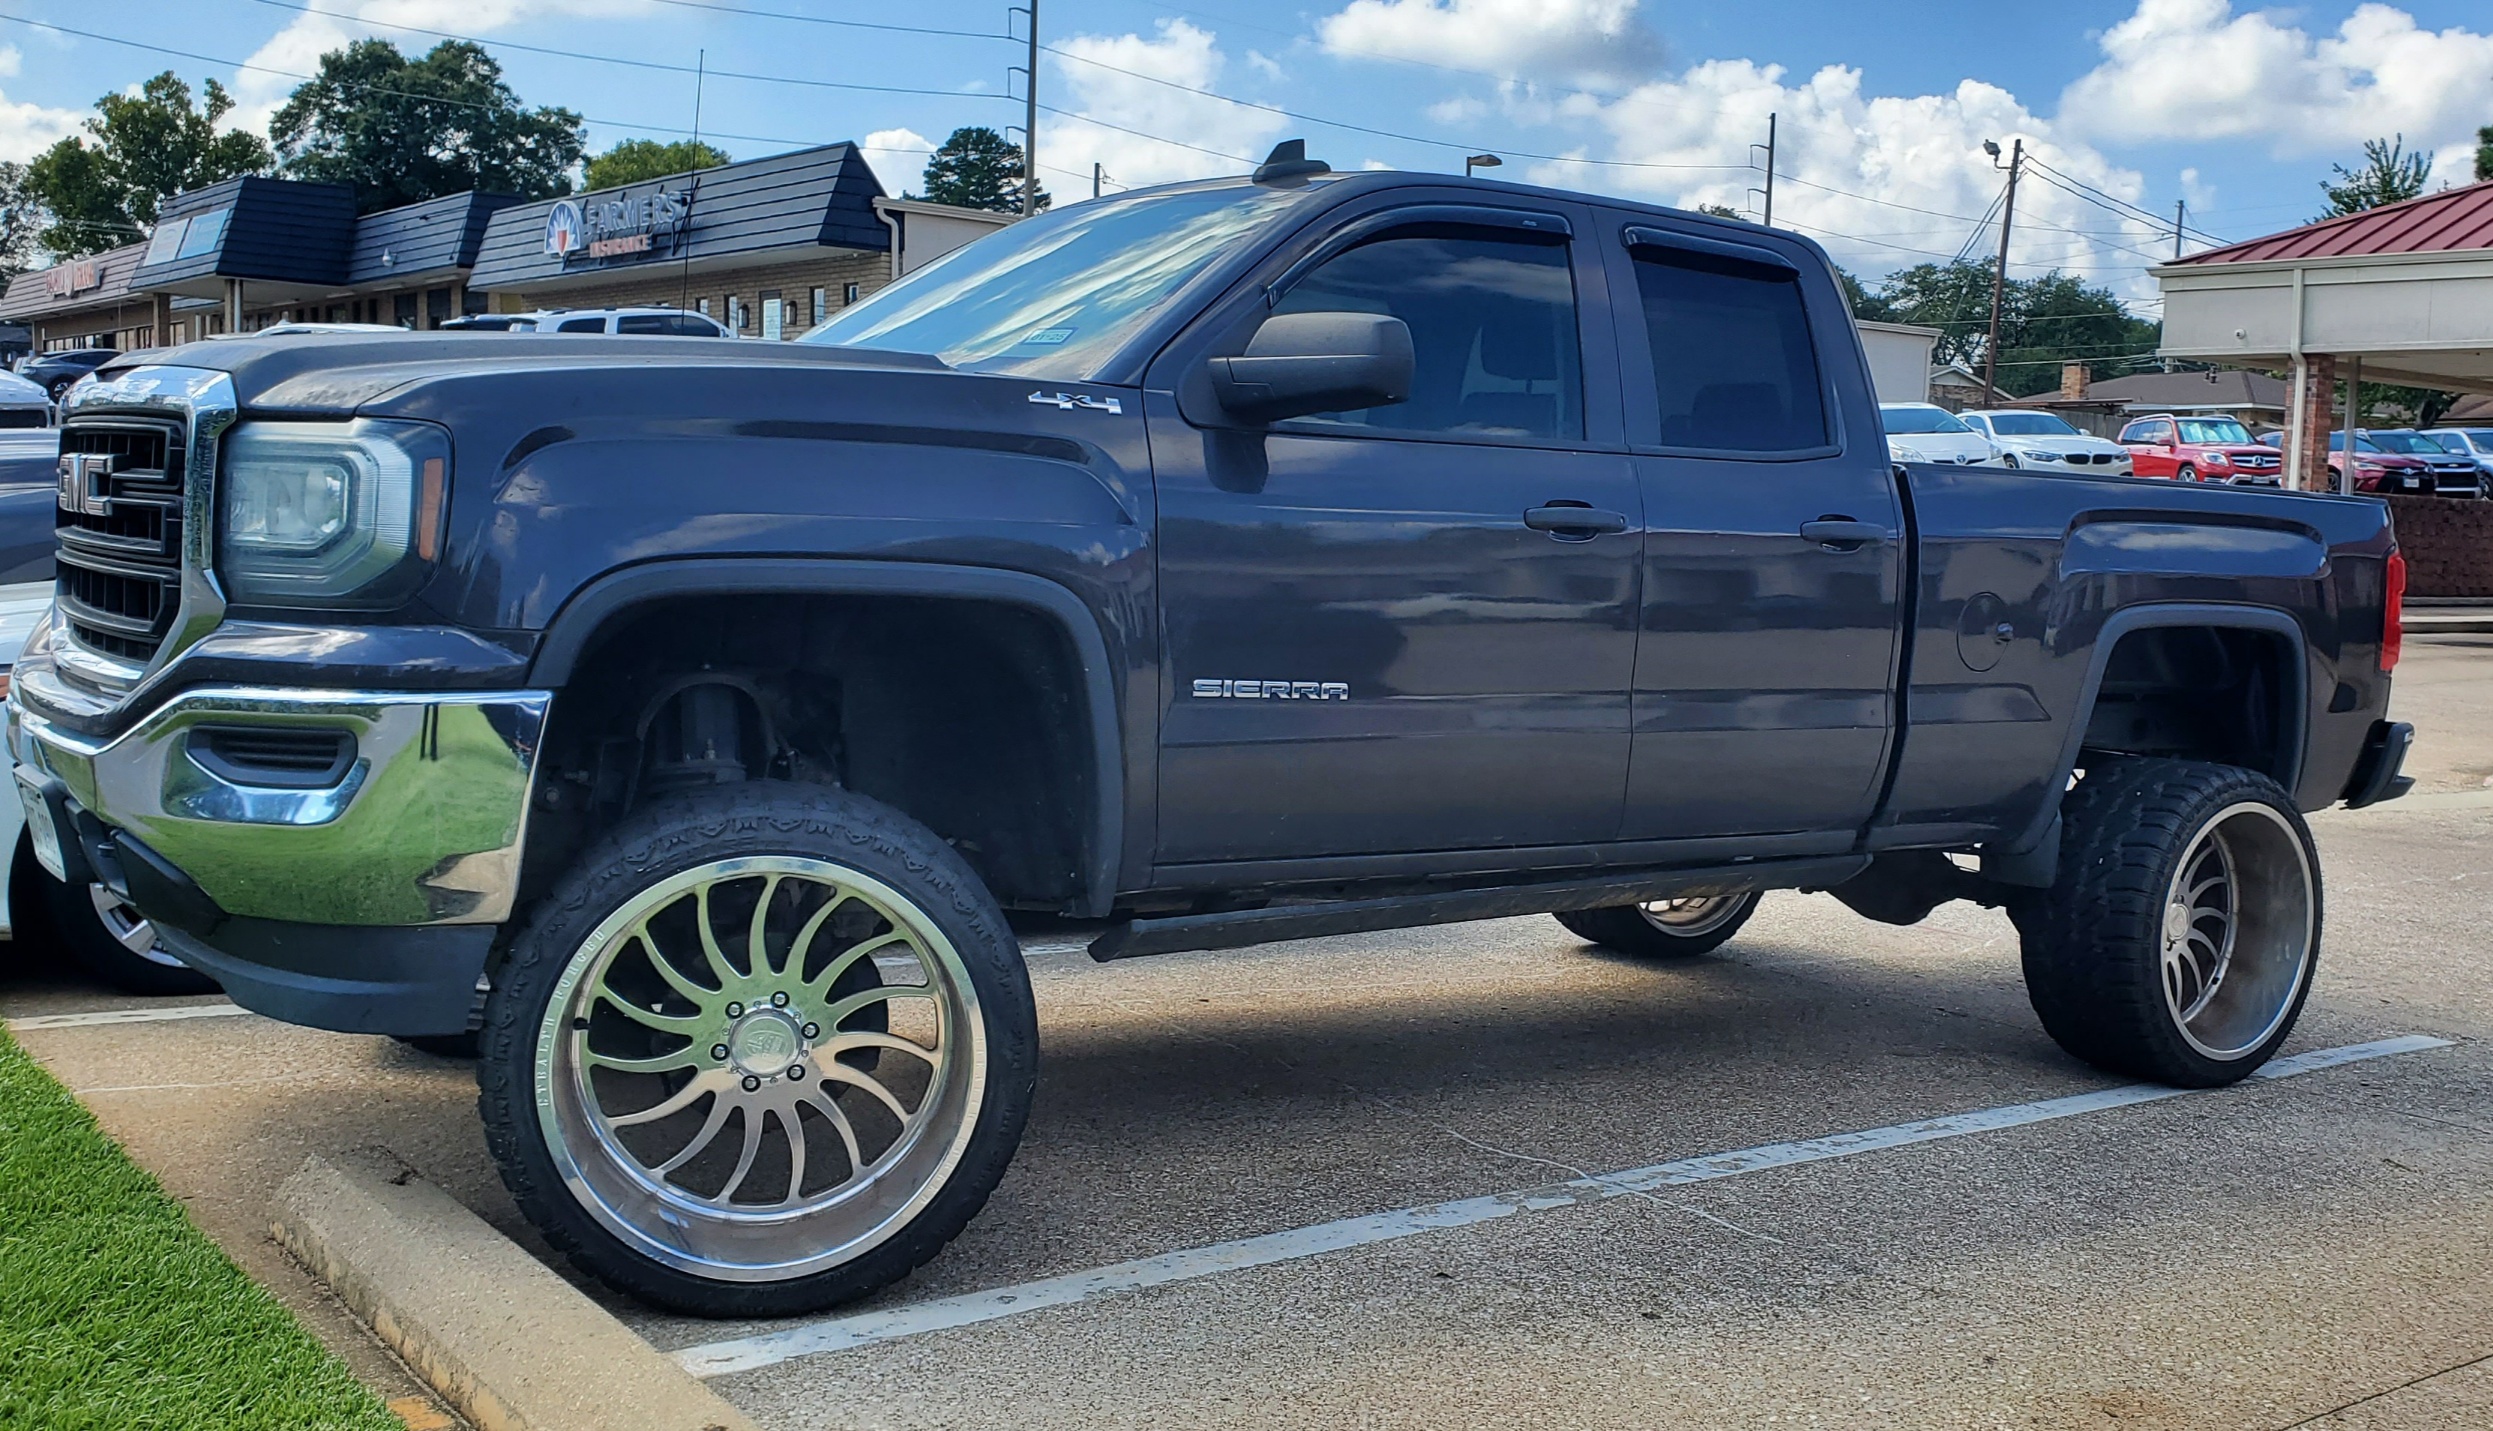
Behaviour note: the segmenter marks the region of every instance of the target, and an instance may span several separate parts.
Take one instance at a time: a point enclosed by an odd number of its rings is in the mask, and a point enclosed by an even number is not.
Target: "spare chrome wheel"
[[[684,802],[656,843],[709,858],[664,862],[618,860],[588,874],[611,898],[521,937],[507,988],[496,988],[479,1067],[490,1134],[524,1211],[606,1280],[667,1307],[711,1315],[767,1315],[810,1310],[883,1286],[932,1256],[982,1204],[1017,1144],[1035,1069],[1035,1023],[1017,946],[975,878],[947,847],[910,821],[905,856],[873,842],[821,837],[841,816],[898,824],[902,817],[834,791],[767,797],[741,834],[682,842],[683,811],[716,810],[723,796]],[[789,832],[793,811],[821,818],[821,827]]]
[[[1705,936],[1742,917],[1754,903],[1756,895],[1744,892],[1740,894],[1681,898],[1648,902],[1637,907],[1646,922],[1659,932],[1676,938],[1697,938]]]
[[[1758,906],[1759,892],[1753,890],[1717,895],[1687,896],[1591,910],[1561,912],[1553,915],[1564,927],[1584,939],[1630,955],[1658,959],[1686,958],[1710,952],[1734,936]]]

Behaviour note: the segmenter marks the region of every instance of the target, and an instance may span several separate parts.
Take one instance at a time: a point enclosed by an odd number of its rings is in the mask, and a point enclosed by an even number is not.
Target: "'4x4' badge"
[[[1050,393],[1035,390],[1027,399],[1028,403],[1053,406],[1061,410],[1085,409],[1121,415],[1122,409],[1120,399],[1095,397],[1087,394]]]

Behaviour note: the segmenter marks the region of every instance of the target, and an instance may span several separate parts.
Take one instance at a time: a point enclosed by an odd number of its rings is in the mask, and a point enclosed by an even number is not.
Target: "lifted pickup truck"
[[[1909,924],[1950,898],[2007,906],[2042,1026],[2078,1057],[2123,1074],[2205,1086],[2244,1077],[2286,1039],[2311,984],[2322,889],[2302,811],[2395,795],[2409,731],[2385,720],[2403,569],[2379,501],[1890,462],[1860,347],[1826,257],[1793,233],[1569,193],[1388,172],[1336,176],[1286,151],[1255,174],[1075,204],[988,236],[784,346],[687,339],[330,337],[214,342],[115,362],[77,392],[62,432],[58,606],[19,664],[7,711],[33,829],[54,870],[126,891],[172,951],[272,1017],[409,1038],[481,1035],[480,1107],[507,1185],[550,1240],[619,1288],[698,1314],[784,1314],[861,1296],[931,1258],[982,1206],[1018,1144],[1038,1069],[1034,1002],[1007,910],[1101,922],[1100,959],[1535,912],[1627,953],[1679,957],[1728,940],[1768,889],[1827,889],[1869,917]]]

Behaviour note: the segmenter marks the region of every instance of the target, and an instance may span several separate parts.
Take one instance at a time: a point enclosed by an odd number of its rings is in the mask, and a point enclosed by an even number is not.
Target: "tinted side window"
[[[554,331],[561,333],[601,333],[605,331],[606,320],[602,318],[582,318],[562,321]]]
[[[618,317],[616,330],[619,334],[642,335],[673,335],[678,331],[672,319],[659,315],[626,315]]]
[[[1566,247],[1467,236],[1387,236],[1344,252],[1319,266],[1285,296],[1277,313],[1341,311],[1390,314],[1409,326],[1417,359],[1411,397],[1403,403],[1312,419],[1384,429],[1571,440],[1582,435],[1581,364],[1572,274]]]
[[[715,324],[697,316],[687,315],[676,315],[663,320],[668,326],[664,331],[680,336],[711,337],[722,337],[722,331]]]
[[[1796,272],[1692,252],[1638,247],[1635,267],[1653,358],[1662,445],[1674,447],[1765,452],[1820,448],[1830,442],[1823,387]]]

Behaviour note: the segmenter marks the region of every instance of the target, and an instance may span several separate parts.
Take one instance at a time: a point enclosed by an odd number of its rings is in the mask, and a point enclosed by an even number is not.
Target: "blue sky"
[[[1911,6],[1776,0],[1701,5],[1658,0],[1335,0],[1293,8],[1235,0],[1042,0],[1041,172],[1061,201],[1087,194],[1094,161],[1125,186],[1231,170],[1278,138],[1299,135],[1334,165],[1456,170],[1473,147],[1507,155],[1503,176],[1688,203],[1757,204],[1748,148],[1777,112],[1785,145],[1776,213],[1866,275],[1995,243],[1980,221],[2000,186],[1980,143],[2022,137],[2044,167],[2020,192],[2017,271],[2064,267],[2147,302],[2146,263],[2171,249],[2168,217],[2181,197],[2202,234],[2233,240],[2293,225],[2318,206],[2316,180],[2370,137],[2403,130],[2410,145],[2442,150],[2435,181],[2466,182],[2474,127],[2493,123],[2493,9],[2449,0],[2258,10],[2218,0],[2076,0],[2048,6],[1933,0]],[[258,125],[324,49],[368,33],[420,51],[442,30],[486,41],[525,101],[568,105],[592,118],[592,146],[691,129],[695,55],[707,52],[701,128],[740,158],[811,142],[860,139],[892,190],[914,185],[925,145],[961,123],[1019,124],[1020,104],[1001,98],[1019,47],[998,39],[865,28],[825,21],[997,33],[1008,23],[999,0],[923,0],[904,6],[808,0],[0,0],[1,14],[207,57],[185,58],[0,19],[0,158],[22,158],[71,128],[97,95],[171,67],[194,82],[215,75],[243,100],[237,119]]]

